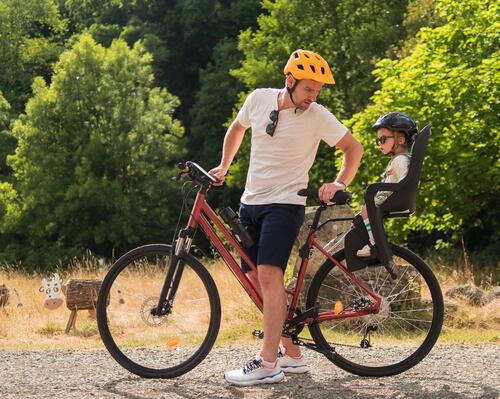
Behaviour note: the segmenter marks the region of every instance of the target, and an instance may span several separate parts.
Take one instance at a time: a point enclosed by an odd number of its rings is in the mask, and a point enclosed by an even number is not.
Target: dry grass
[[[459,306],[457,310],[446,308],[445,313],[445,321],[442,333],[440,337],[440,342],[461,343],[475,342],[480,343],[500,343],[500,299],[495,300],[481,307],[471,306],[465,300],[456,299],[452,300]],[[472,284],[488,290],[499,283],[499,270],[498,265],[473,265],[465,249],[461,251],[453,251],[445,255],[434,254],[427,257],[426,261],[435,273],[439,281],[443,294],[450,288],[457,285]]]
[[[42,278],[52,276],[31,275],[11,270],[7,271],[3,270],[0,274],[0,283],[10,288],[15,288],[20,295],[23,306],[18,308],[13,297],[7,306],[0,309],[0,349],[70,349],[102,347],[102,345],[95,320],[84,310],[78,312],[75,330],[65,335],[65,330],[70,314],[65,304],[54,311],[45,309],[43,305],[46,294],[39,291]],[[248,342],[252,341],[251,330],[260,328],[261,320],[260,313],[225,265],[213,262],[206,265],[215,281],[221,298],[222,312],[221,328],[219,334],[218,343],[231,342]],[[102,279],[109,265],[101,268],[87,267],[77,263],[70,272],[60,273],[63,280],[74,279]],[[133,295],[126,295],[133,291],[132,287],[140,286],[143,290],[158,286],[158,282],[152,276],[141,275],[131,276],[129,281],[121,281],[126,300],[130,305],[134,300]],[[195,294],[197,290],[188,276],[185,283],[192,288],[188,291]]]
[[[485,342],[493,341],[500,342],[500,299],[496,299],[481,307],[469,305],[465,299],[456,298],[452,300],[459,306],[456,311],[448,310],[446,313],[444,332],[449,335],[463,334],[467,336],[468,332],[463,330],[476,330],[479,336],[482,332],[485,334],[483,338]],[[482,287],[485,291],[491,289],[496,279],[492,273],[475,273],[471,264],[460,262],[458,258],[454,263],[449,263],[445,265],[441,258],[441,263],[434,261],[434,269],[438,277],[443,294],[450,288],[457,285],[470,284],[475,284]]]
[[[10,288],[15,288],[20,295],[23,306],[18,308],[12,298],[7,306],[0,310],[0,349],[46,349],[96,347],[101,345],[95,321],[89,318],[87,310],[78,312],[77,321],[78,331],[67,336],[64,332],[70,313],[65,305],[53,310],[46,310],[43,305],[46,294],[38,291],[41,284],[42,276],[32,275],[11,271],[5,272],[0,272],[0,284],[4,284]],[[75,269],[70,278],[101,278],[103,273],[92,275],[82,269]],[[63,275],[63,280],[67,279],[70,275]]]
[[[76,330],[67,335],[64,332],[70,313],[65,305],[55,310],[46,310],[43,305],[45,294],[38,291],[42,278],[51,276],[30,275],[12,270],[0,270],[0,283],[17,290],[23,303],[22,307],[15,307],[15,301],[11,301],[6,307],[0,309],[0,349],[70,349],[102,347],[95,320],[89,317],[86,311],[78,312]],[[205,265],[216,282],[221,299],[222,309],[222,317],[221,328],[216,345],[254,342],[251,331],[261,328],[261,315],[227,267],[220,262],[207,262]],[[474,307],[461,303],[457,311],[447,314],[444,330],[440,342],[452,343],[456,342],[475,343],[500,342],[500,301],[496,300],[483,307]],[[477,280],[470,266],[444,266],[441,259],[432,259],[431,263],[438,276],[444,292],[450,286]],[[83,279],[94,278],[102,279],[109,265],[98,267],[93,264],[77,264],[72,267],[71,272],[60,273],[65,282],[69,278]],[[130,276],[129,286],[123,287],[124,292],[130,292],[130,288],[139,284],[143,286],[148,284],[157,286],[157,281],[141,276]],[[483,286],[491,285],[492,278],[487,276],[483,278]],[[125,301],[132,300],[126,296]]]

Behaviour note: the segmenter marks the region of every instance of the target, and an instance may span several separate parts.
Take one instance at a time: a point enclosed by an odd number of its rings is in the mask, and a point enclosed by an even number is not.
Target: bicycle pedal
[[[264,332],[261,330],[254,330],[252,333],[253,336],[260,339],[263,339],[264,336]]]

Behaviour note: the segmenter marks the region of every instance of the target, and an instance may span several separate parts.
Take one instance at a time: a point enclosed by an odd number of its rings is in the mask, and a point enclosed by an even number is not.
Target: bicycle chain
[[[314,340],[307,338],[305,338],[297,337],[297,339],[292,341],[294,342],[292,343],[302,346],[308,347],[311,345],[309,345],[304,341],[314,342]],[[365,349],[360,347],[359,345],[345,344],[344,344],[332,342],[326,342],[331,346],[337,346],[354,348],[361,349]],[[326,350],[326,351],[330,352],[334,352],[336,348],[332,348],[334,349],[330,351]]]

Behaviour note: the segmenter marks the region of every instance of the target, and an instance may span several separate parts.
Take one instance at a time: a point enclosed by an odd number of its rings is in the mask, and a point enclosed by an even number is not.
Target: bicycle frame
[[[194,203],[187,227],[193,231],[200,226],[222,257],[239,282],[261,312],[263,308],[262,299],[254,285],[242,270],[240,266],[215,230],[214,225],[220,233],[230,244],[249,266],[251,270],[257,270],[256,266],[249,257],[239,243],[233,236],[207,202],[205,190],[199,190]],[[311,226],[307,244],[309,251],[313,248],[319,251],[339,268],[358,287],[375,301],[374,305],[360,309],[346,310],[341,314],[337,314],[333,311],[319,313],[316,317],[308,317],[295,325],[300,326],[317,321],[321,321],[353,317],[358,317],[378,312],[381,302],[381,298],[371,290],[366,283],[351,273],[316,241],[316,233],[315,226]],[[291,320],[295,316],[296,309],[308,264],[309,256],[303,256],[301,262],[296,285],[293,290],[287,290],[287,294],[292,296],[289,307],[287,320]],[[189,251],[190,242],[185,249]]]
[[[238,263],[224,244],[214,228],[210,223],[211,222],[215,225],[222,235],[236,250],[239,255],[245,260],[252,270],[257,270],[256,265],[253,263],[239,243],[233,236],[209,205],[206,200],[206,193],[201,189],[197,195],[195,201],[188,223],[188,228],[195,229],[200,226],[222,257],[255,304],[262,312],[263,304],[262,299],[252,283],[241,269]]]

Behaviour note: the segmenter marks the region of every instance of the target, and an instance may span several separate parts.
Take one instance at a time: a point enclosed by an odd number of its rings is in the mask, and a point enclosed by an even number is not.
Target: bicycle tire
[[[406,286],[402,288],[400,299],[392,294],[397,287],[397,282],[387,296],[385,311],[380,310],[379,315],[359,317],[342,321],[313,323],[308,326],[312,338],[319,347],[327,351],[326,357],[341,369],[360,376],[369,377],[379,377],[395,375],[410,369],[424,359],[437,341],[443,324],[444,310],[442,293],[436,277],[424,261],[410,250],[391,244],[395,259],[407,262],[400,267],[406,267],[404,272],[400,269],[399,282],[408,272],[408,294],[404,291]],[[341,297],[340,291],[352,289],[346,285],[342,290],[331,286],[332,282],[325,282],[336,265],[327,259],[313,277],[306,300],[307,308],[320,304],[320,310],[326,306],[325,291],[330,291],[329,295]],[[374,346],[363,348],[366,342],[355,340],[360,338],[362,328],[366,333],[368,325],[378,328],[372,333],[377,335],[381,360],[376,360]],[[428,324],[429,328],[422,342],[415,350],[406,348],[415,336],[423,335],[416,330]],[[404,358],[389,364],[381,363],[386,361],[382,356],[397,356],[398,350]],[[358,337],[349,335],[346,331],[352,324],[357,330],[361,323],[361,329]],[[371,273],[388,274],[382,266],[375,270],[371,267],[364,269]],[[380,285],[378,294],[387,293],[386,281],[394,282],[389,278]],[[372,276],[369,283],[376,293],[379,274],[376,279]],[[345,262],[343,249],[333,256],[340,262]],[[334,337],[344,340],[345,344],[328,342],[327,335],[330,340]],[[401,341],[398,337],[405,328],[408,330],[406,340]],[[410,266],[417,271],[413,275],[409,274]],[[428,299],[424,299],[423,295],[430,296],[431,306]],[[421,278],[409,281],[418,274]],[[386,337],[382,337],[382,331],[386,331]],[[336,290],[340,293],[331,294],[332,290]],[[410,349],[412,354],[405,355]],[[432,317],[428,314],[432,308]],[[333,279],[338,279],[339,272]],[[404,318],[409,313],[411,318]],[[405,295],[409,297],[416,297],[405,299]],[[417,308],[424,305],[427,308]],[[331,328],[327,327],[330,322]]]
[[[132,373],[147,378],[172,378],[182,375],[195,367],[207,356],[215,341],[219,331],[221,316],[220,298],[214,281],[205,267],[191,255],[185,253],[181,259],[186,263],[182,278],[186,277],[186,283],[181,282],[172,307],[174,313],[170,314],[163,318],[151,316],[149,309],[156,305],[158,297],[151,299],[148,295],[154,294],[159,295],[167,270],[157,273],[158,265],[168,264],[167,260],[171,253],[171,245],[153,244],[133,249],[118,259],[113,265],[105,277],[100,289],[96,309],[97,323],[102,341],[113,358],[123,367]],[[112,301],[111,293],[114,282],[131,280],[135,272],[135,283],[128,283],[129,289],[123,293],[126,308],[121,308]],[[196,310],[207,302],[210,310],[201,312],[204,317],[199,319],[206,325],[206,331],[202,330],[203,337],[198,337],[196,327],[200,328]],[[147,335],[149,331],[159,336],[160,345],[155,342],[147,343],[152,338]],[[178,338],[168,338],[167,331],[181,331]],[[180,345],[183,339],[180,334],[193,334],[193,338],[186,338],[186,347]],[[198,349],[189,339],[201,343]],[[125,334],[125,328],[129,328],[132,334]],[[140,285],[145,287],[140,293],[137,292]],[[137,333],[137,342],[130,335]],[[147,264],[155,259],[157,263]],[[153,290],[147,284],[154,284]],[[180,309],[177,317],[176,306]],[[196,299],[190,299],[192,295],[196,295]],[[136,316],[139,309],[140,319]],[[172,362],[165,366],[166,361]],[[157,366],[156,361],[161,364]]]

